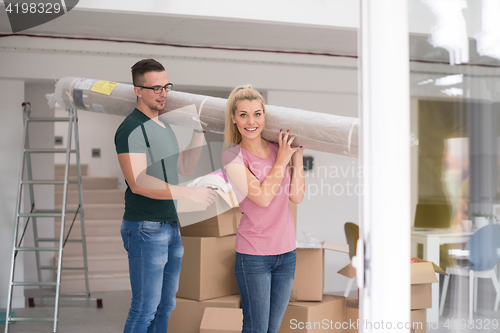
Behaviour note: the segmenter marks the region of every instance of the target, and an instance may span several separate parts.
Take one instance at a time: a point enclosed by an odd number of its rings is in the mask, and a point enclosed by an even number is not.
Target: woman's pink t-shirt
[[[238,253],[257,255],[277,255],[295,250],[295,231],[293,217],[289,204],[289,195],[290,175],[287,169],[279,190],[268,207],[260,207],[239,191],[228,176],[230,182],[236,194],[242,216],[237,232],[235,248]],[[258,157],[238,145],[226,150],[222,156],[222,162],[223,168],[232,163],[245,165],[261,184],[265,179],[275,164],[278,148],[278,144],[268,142],[271,151],[269,157],[265,158]]]

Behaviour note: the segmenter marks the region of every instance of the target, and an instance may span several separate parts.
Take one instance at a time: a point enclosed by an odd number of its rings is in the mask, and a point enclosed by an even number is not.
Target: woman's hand
[[[279,147],[277,153],[276,164],[284,167],[288,164],[290,160],[295,153],[300,150],[303,151],[302,147],[290,147],[295,137],[294,135],[290,137],[289,129],[284,135],[281,129],[279,133],[278,143]]]

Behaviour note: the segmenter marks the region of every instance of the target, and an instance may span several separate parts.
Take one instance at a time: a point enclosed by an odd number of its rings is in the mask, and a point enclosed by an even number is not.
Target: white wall
[[[5,308],[7,304],[9,278],[12,249],[13,228],[15,219],[16,200],[22,148],[23,119],[21,105],[24,100],[24,82],[19,80],[4,80],[0,79],[0,114],[2,117],[0,124],[0,182],[1,186],[0,197],[0,308]],[[13,307],[24,307],[24,298],[22,288],[16,287],[14,290]],[[23,257],[21,253],[17,260],[16,280],[24,280]]]
[[[119,177],[119,182],[121,187],[125,186],[120,168],[118,162],[114,146],[114,134],[120,123],[121,123],[125,117],[78,110],[78,120],[80,151],[81,164],[88,164],[88,176],[113,177]],[[54,136],[63,136],[63,145],[53,147],[66,148],[68,141],[67,135],[68,123],[56,123],[55,126]],[[67,117],[68,113],[65,109],[58,107],[52,111],[56,117]],[[55,164],[65,164],[65,154],[55,154]],[[101,157],[92,157],[92,148],[97,148],[101,149]],[[72,147],[75,147],[75,141],[73,136],[72,143]],[[71,163],[74,164],[76,160],[72,159]],[[54,89],[52,85],[52,93]]]
[[[358,159],[356,158],[313,151],[305,149],[304,155],[313,156],[313,170],[305,172],[306,182],[306,193],[303,202],[298,205],[297,212],[297,240],[304,240],[303,231],[309,232],[318,239],[346,244],[344,229],[345,222],[352,222],[359,224],[359,194],[362,190],[360,186],[356,187],[359,182],[358,175]],[[268,104],[298,108],[351,117],[357,117],[358,109],[357,94],[355,93],[357,77],[357,70],[352,70],[334,78],[346,82],[345,89],[353,91],[349,93],[318,93],[276,90],[268,91]],[[338,293],[344,290],[348,280],[336,272],[350,262],[347,254],[330,251],[325,252],[325,291]],[[357,287],[353,286],[352,291]]]
[[[112,81],[130,83],[130,67],[137,61],[146,57],[154,57],[165,65],[170,80],[179,86],[232,90],[233,87],[243,83],[251,83],[257,88],[263,90],[280,89],[315,92],[346,92],[345,86],[351,83],[342,81],[343,73],[350,68],[354,68],[358,65],[356,59],[320,56],[229,51],[202,49],[183,49],[174,47],[91,41],[53,40],[15,36],[0,39],[0,44],[2,48],[0,70],[2,77],[35,80],[52,80],[66,76],[105,78]]]

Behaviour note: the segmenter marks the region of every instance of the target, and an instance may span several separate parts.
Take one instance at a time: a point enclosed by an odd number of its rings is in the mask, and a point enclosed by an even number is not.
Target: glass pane
[[[499,163],[500,85],[500,1],[410,0],[409,5],[410,39],[411,121],[412,132],[416,134],[420,144],[412,148],[412,204],[414,215],[412,235],[412,256],[432,261],[450,275],[439,275],[439,283],[432,284],[430,295],[435,302],[427,311],[428,330],[435,332],[497,331],[500,324],[500,314],[497,310],[500,297],[498,266],[500,255],[500,227],[498,223],[500,211]]]

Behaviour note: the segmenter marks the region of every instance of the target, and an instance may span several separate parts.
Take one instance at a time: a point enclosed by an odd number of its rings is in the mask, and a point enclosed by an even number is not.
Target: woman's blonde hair
[[[233,123],[232,118],[232,114],[234,117],[238,101],[247,100],[251,101],[254,100],[259,100],[262,106],[262,110],[265,114],[265,103],[262,95],[249,84],[236,87],[231,93],[227,101],[226,108],[226,119],[224,137],[224,143],[225,141],[224,150],[230,147],[240,143],[242,138],[240,133],[237,128],[236,124]]]

